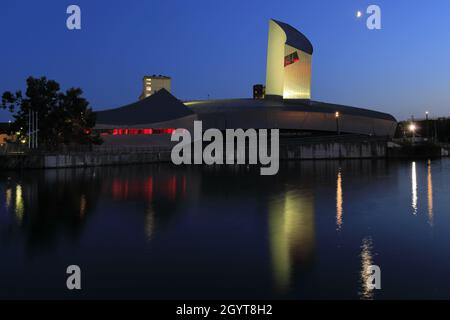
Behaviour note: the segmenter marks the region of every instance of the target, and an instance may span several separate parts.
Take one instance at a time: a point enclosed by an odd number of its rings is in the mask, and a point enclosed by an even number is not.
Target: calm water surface
[[[16,172],[0,172],[0,298],[270,298],[315,299],[450,298],[450,159],[429,161],[390,162],[365,160],[283,163],[276,177],[260,177],[258,168],[236,167],[176,167],[166,164],[118,167]],[[66,267],[73,263],[82,268],[82,291],[74,292],[66,290]],[[373,263],[381,267],[381,290],[371,291],[365,284],[366,268]]]

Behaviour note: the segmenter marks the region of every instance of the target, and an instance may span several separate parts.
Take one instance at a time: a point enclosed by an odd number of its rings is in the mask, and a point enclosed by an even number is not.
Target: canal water
[[[258,168],[242,166],[188,167],[175,167],[169,164],[16,172],[0,172],[0,298],[156,298],[160,299],[231,298],[344,299],[450,298],[450,159],[392,162],[377,160],[284,162],[277,176],[260,176]],[[81,269],[81,291],[69,291],[66,286],[66,267],[77,264]],[[380,267],[381,289],[372,289],[368,280],[368,269],[372,264]]]

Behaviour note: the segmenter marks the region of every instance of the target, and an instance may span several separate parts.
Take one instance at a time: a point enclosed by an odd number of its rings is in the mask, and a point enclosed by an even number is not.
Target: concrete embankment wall
[[[166,162],[170,161],[170,151],[151,151],[153,152],[131,153],[120,153],[116,154],[110,153],[91,153],[67,155],[47,155],[44,159],[44,167],[49,168],[78,167],[91,166],[114,165],[136,164],[143,163]]]
[[[61,154],[56,154],[24,155],[14,155],[0,156],[0,169],[15,169],[38,168],[58,168],[81,167],[93,166],[116,165],[123,165],[145,163],[166,162],[170,161],[170,151],[154,151],[150,152],[128,153],[106,153],[92,152]]]
[[[125,152],[109,151],[84,152],[61,154],[28,154],[0,155],[0,169],[50,168],[61,168],[94,166],[117,165],[124,165],[145,163],[170,162],[171,160],[170,156],[171,150],[167,149],[133,151],[129,150]],[[383,158],[387,156],[387,140],[370,138],[359,138],[355,139],[330,137],[331,138],[311,139],[292,139],[280,142],[280,160],[342,159],[377,158]]]
[[[287,160],[294,160],[299,159],[303,160],[320,159],[347,159],[370,158],[383,158],[387,156],[387,144],[386,140],[366,139],[368,140],[350,141],[341,141],[333,142],[333,141],[293,143],[282,144],[280,147],[280,159]]]

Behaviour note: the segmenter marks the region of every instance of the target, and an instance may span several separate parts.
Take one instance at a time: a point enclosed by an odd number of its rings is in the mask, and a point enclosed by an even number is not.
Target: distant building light
[[[150,96],[154,94],[159,91],[159,90],[164,88],[166,90],[170,93],[171,91],[171,78],[169,77],[152,75],[154,76],[144,76],[143,81],[143,89],[142,93],[139,98],[141,100]]]

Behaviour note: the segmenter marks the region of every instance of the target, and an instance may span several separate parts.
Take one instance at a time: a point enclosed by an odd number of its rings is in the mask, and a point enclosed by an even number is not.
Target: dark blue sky
[[[401,119],[414,115],[419,118],[427,109],[435,116],[450,116],[450,0],[371,0],[310,0],[257,1],[249,0],[146,0],[108,1],[94,0],[55,1],[48,0],[32,1],[0,1],[0,91],[22,89],[28,76],[46,76],[59,82],[64,89],[74,86],[83,88],[85,96],[96,110],[115,107],[135,101],[141,92],[141,79],[144,74],[164,74],[172,77],[173,94],[181,99],[225,98],[250,97],[253,83],[265,83],[265,62],[269,18],[274,18],[288,23],[303,32],[314,44],[312,96],[316,100],[365,107],[388,112]],[[378,4],[382,11],[382,31],[369,31],[365,25],[365,18],[357,19],[355,15],[357,10],[365,11],[369,4]],[[69,31],[66,27],[66,7],[71,4],[80,5],[82,12],[82,31]],[[9,113],[0,110],[0,121],[8,120]]]

